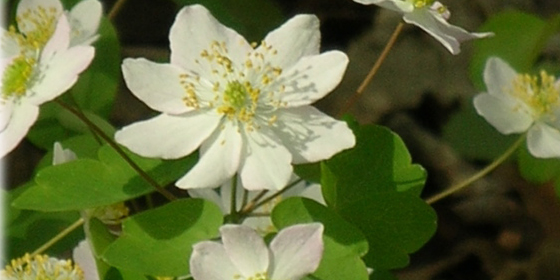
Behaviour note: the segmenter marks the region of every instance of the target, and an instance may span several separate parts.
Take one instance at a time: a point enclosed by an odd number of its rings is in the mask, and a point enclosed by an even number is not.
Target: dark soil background
[[[517,280],[560,280],[560,204],[552,185],[532,186],[520,178],[514,165],[510,163],[504,165],[466,190],[433,205],[438,214],[438,231],[428,244],[412,256],[410,266],[394,273],[402,280],[468,280],[476,279]],[[375,123],[388,126],[401,136],[411,151],[414,162],[420,163],[428,170],[429,178],[424,195],[427,197],[474,173],[483,166],[485,162],[470,162],[463,159],[441,138],[442,127],[454,113],[477,93],[468,78],[467,69],[472,47],[470,43],[463,44],[462,53],[457,56],[450,55],[439,43],[416,27],[406,26],[380,71],[358,102],[349,111],[362,123]],[[349,0],[274,0],[287,18],[298,13],[315,13],[321,20],[323,50],[339,49],[348,53],[350,62],[347,74],[338,89],[315,105],[329,114],[336,115],[346,101],[355,91],[375,61],[400,19],[398,14],[371,6],[364,6]],[[121,40],[123,57],[146,57],[153,60],[166,60],[168,56],[168,31],[179,8],[174,2],[159,0],[128,0],[113,21]],[[443,1],[452,12],[451,22],[472,31],[492,15],[504,10],[515,9],[547,17],[560,12],[560,0],[481,0],[459,1]],[[33,168],[44,153],[25,141],[8,158],[8,186],[16,186],[30,179]],[[111,122],[118,127],[145,118],[152,112],[133,97],[123,85],[115,105]],[[548,57],[557,59],[554,63],[560,63],[560,39],[557,35],[547,47]],[[116,1],[104,1],[106,12]]]

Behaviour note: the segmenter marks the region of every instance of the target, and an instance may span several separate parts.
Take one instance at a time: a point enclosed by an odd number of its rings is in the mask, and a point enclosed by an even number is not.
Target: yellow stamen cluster
[[[237,275],[237,274],[233,276],[233,279],[236,280],[269,280],[269,279],[266,272],[260,272],[262,273],[257,273],[253,276],[251,276],[247,278],[245,278],[241,275]]]
[[[535,118],[538,118],[551,112],[555,108],[560,107],[560,89],[555,86],[555,80],[554,76],[548,75],[545,71],[541,71],[539,76],[533,76],[526,74],[520,74],[514,79],[512,88],[509,94],[522,101],[531,108]]]
[[[14,26],[10,26],[6,32],[5,36],[5,40],[12,40],[19,46],[19,54],[5,69],[2,79],[2,99],[7,100],[13,98],[18,98],[24,96],[35,77],[35,68],[41,51],[54,33],[56,26],[56,22],[59,16],[59,11],[55,8],[47,8],[40,6],[36,9],[29,9],[21,13],[15,18],[20,32],[18,32]],[[6,41],[2,41],[2,49],[5,50]]]
[[[32,257],[28,254],[20,258],[12,260],[0,273],[1,279],[6,280],[83,280],[84,276],[82,270],[77,265],[73,265],[71,260],[60,260],[44,255],[39,255]]]
[[[264,123],[271,125],[276,121],[277,117],[272,112],[285,104],[279,101],[278,95],[284,91],[285,87],[278,82],[278,78],[282,73],[282,68],[270,65],[265,58],[278,54],[274,48],[263,41],[258,49],[256,43],[252,43],[253,51],[249,52],[245,60],[237,65],[229,58],[228,47],[225,42],[212,41],[208,49],[203,49],[199,55],[200,59],[194,61],[209,75],[201,77],[199,73],[184,73],[179,76],[179,80],[185,91],[183,101],[187,107],[198,109],[203,108],[215,108],[215,111],[233,121],[240,121],[248,131],[260,128],[253,119],[264,117],[257,112],[263,112],[267,115]],[[213,97],[205,101],[199,91],[209,91],[213,93]]]
[[[415,8],[422,8],[428,6],[428,7],[432,5],[435,1],[436,0],[413,0],[413,4]]]

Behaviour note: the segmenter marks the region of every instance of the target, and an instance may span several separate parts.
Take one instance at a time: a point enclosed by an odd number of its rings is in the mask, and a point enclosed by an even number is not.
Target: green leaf
[[[5,196],[6,208],[5,225],[6,229],[5,234],[5,241],[7,246],[4,258],[11,259],[21,257],[26,253],[30,253],[34,251],[49,240],[78,220],[80,217],[79,213],[75,211],[67,212],[46,212],[22,210],[10,206],[11,202],[30,186],[25,185],[8,192]],[[72,232],[48,249],[46,253],[50,255],[57,255],[65,251],[73,248],[80,240],[84,239],[83,231],[78,229]]]
[[[302,179],[309,182],[319,183],[321,179],[321,166],[319,162],[315,163],[304,164],[294,165],[294,173],[300,177]]]
[[[474,48],[473,57],[469,68],[471,79],[477,88],[482,91],[485,88],[482,76],[483,71],[487,58],[491,56],[497,56],[508,62],[513,68],[521,72],[529,72],[537,59],[546,43],[552,35],[558,32],[560,24],[558,17],[552,19],[547,22],[533,15],[516,11],[506,11],[493,16],[481,27],[479,31],[490,31],[495,33],[494,37],[474,41]]]
[[[119,42],[115,30],[110,22],[106,17],[102,17],[98,33],[100,38],[92,45],[95,47],[95,56],[89,67],[80,76],[77,82],[69,92],[83,110],[94,112],[94,113],[106,118],[110,115],[114,99],[116,95],[120,79],[120,66],[121,62]]]
[[[523,147],[518,150],[518,166],[521,174],[523,178],[530,182],[534,183],[541,184],[551,181],[556,178],[560,178],[560,159],[550,159],[536,158],[530,154],[525,144]]]
[[[276,28],[283,23],[284,17],[279,7],[274,1],[268,0],[229,0],[225,1],[221,0],[175,0],[173,1],[182,6],[187,5],[191,5],[196,3],[201,4],[211,11],[214,16],[223,24],[235,30],[246,37],[248,41],[260,42],[268,32]]]
[[[420,166],[411,163],[411,158],[402,140],[389,130],[380,126],[361,126],[353,125],[352,128],[356,137],[356,145],[353,149],[340,153],[325,163],[322,170],[322,185],[328,205],[344,218],[359,228],[366,237],[369,244],[369,252],[363,259],[370,268],[386,270],[406,266],[408,262],[408,254],[417,250],[429,240],[436,228],[436,215],[432,208],[418,197],[426,178],[425,170]]]
[[[382,270],[374,270],[371,274],[369,279],[372,280],[398,280],[391,272]]]
[[[477,114],[473,104],[470,102],[457,113],[455,113],[444,127],[443,132],[443,138],[460,154],[468,159],[477,160],[482,160],[491,161],[503,153],[505,149],[513,144],[517,140],[518,136],[514,135],[504,135],[499,132],[482,117]]]
[[[364,262],[359,258],[364,255],[368,250],[368,245],[362,233],[354,226],[343,219],[335,213],[324,206],[312,200],[298,197],[293,197],[282,201],[274,208],[271,217],[274,224],[279,229],[287,227],[292,225],[304,223],[319,222],[323,224],[325,229],[323,238],[324,242],[324,250],[323,257],[319,266],[313,276],[323,280],[336,280],[343,279],[347,280],[360,279],[368,279],[367,273]]]
[[[99,160],[85,158],[54,166],[44,168],[38,172],[35,178],[35,185],[31,187],[15,200],[13,204],[16,208],[49,211],[56,211],[79,210],[108,205],[127,200],[155,191],[155,189],[142,178],[109,146],[103,146],[98,153]],[[197,159],[196,153],[179,160],[167,161],[144,158],[128,153],[131,158],[135,162],[163,187],[186,173],[195,163]]]
[[[195,243],[217,237],[219,228],[223,220],[222,214],[219,208],[211,202],[199,199],[184,199],[171,202],[161,207],[144,212],[128,218],[123,223],[123,233],[116,241],[109,246],[103,255],[103,259],[109,264],[118,268],[155,276],[181,276],[189,273],[189,259],[192,251],[192,247]]]

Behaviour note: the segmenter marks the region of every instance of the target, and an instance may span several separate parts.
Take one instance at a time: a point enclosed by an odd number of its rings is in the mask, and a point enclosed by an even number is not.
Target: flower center
[[[426,6],[430,6],[436,1],[434,0],[413,0],[413,4],[415,8],[422,8]]]
[[[201,51],[200,58],[194,61],[204,72],[204,76],[194,72],[181,74],[179,78],[186,94],[183,99],[185,105],[196,109],[205,108],[212,108],[229,120],[237,122],[250,131],[259,128],[261,123],[273,124],[276,120],[275,110],[286,104],[278,100],[285,88],[279,78],[282,72],[281,68],[272,66],[265,58],[276,55],[276,50],[264,42],[255,50],[256,44],[252,44],[253,50],[248,53],[244,61],[235,63],[230,59],[226,43],[213,41],[208,48]]]
[[[234,275],[232,279],[235,280],[269,280],[269,279],[266,272],[259,272],[254,275],[247,278],[246,278],[241,275],[237,275],[239,274]]]
[[[554,109],[560,106],[560,89],[555,87],[555,78],[544,71],[540,71],[540,76],[533,76],[526,74],[521,74],[515,77],[510,94],[514,97],[522,101],[526,104],[533,110],[533,114],[538,118],[549,113]]]
[[[53,280],[57,279],[72,280],[83,280],[84,276],[82,270],[77,265],[73,265],[71,260],[60,260],[43,255],[39,255],[32,257],[28,254],[20,258],[12,260],[0,273],[1,279],[12,280],[34,280],[38,279]]]
[[[19,55],[13,59],[11,63],[4,69],[2,80],[2,99],[7,100],[13,98],[19,98],[25,95],[29,87],[33,84],[35,69],[41,51],[51,37],[56,27],[56,22],[58,18],[58,12],[56,8],[47,8],[40,6],[35,9],[28,9],[16,17],[16,21],[20,32],[18,32],[14,26],[10,26],[6,32],[4,40],[11,40],[17,44]],[[5,41],[3,41],[2,50],[6,51]]]

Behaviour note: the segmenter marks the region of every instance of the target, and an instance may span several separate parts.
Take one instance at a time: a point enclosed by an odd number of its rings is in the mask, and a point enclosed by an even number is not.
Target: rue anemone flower
[[[286,185],[292,174],[292,164],[314,162],[326,159],[343,150],[355,146],[355,137],[345,122],[335,120],[309,105],[327,94],[339,84],[348,63],[347,55],[337,50],[319,53],[320,37],[318,18],[311,15],[297,15],[267,35],[259,45],[249,43],[235,31],[219,23],[203,5],[186,6],[178,13],[169,35],[171,50],[170,63],[155,63],[142,58],[124,60],[122,67],[125,82],[134,95],[160,114],[153,118],[126,126],[116,133],[115,140],[141,156],[168,159],[184,157],[199,148],[200,158],[198,163],[175,183],[180,188],[215,188],[238,173],[244,188],[250,190],[270,189],[278,190]]]
[[[252,229],[243,225],[225,225],[220,228],[221,236],[221,242],[203,241],[194,245],[190,261],[190,271],[194,280],[219,280],[244,279],[267,280],[298,280],[315,271],[319,265],[323,252],[323,242],[322,237],[323,225],[318,223],[292,225],[283,229],[275,236],[268,247],[260,235]]]
[[[474,105],[478,114],[483,117],[502,134],[527,133],[527,146],[530,153],[534,156],[540,158],[560,158],[560,80],[542,70],[538,76],[526,74],[519,74],[509,65],[498,57],[492,57],[487,60],[484,72],[484,80],[488,91],[477,95],[474,99]]]
[[[97,37],[96,32],[101,15],[101,4],[94,0],[89,0],[78,3],[70,12],[65,12],[59,0],[22,0],[18,5],[16,13],[16,26],[10,26],[7,30],[1,29],[2,55],[0,65],[0,73],[2,77],[2,89],[0,101],[0,159],[16,147],[24,137],[37,118],[40,105],[57,97],[70,88],[76,81],[80,73],[85,70],[92,60],[94,55],[94,48],[88,45]]]
[[[474,39],[488,37],[493,35],[493,33],[471,33],[459,27],[452,25],[447,22],[451,15],[447,7],[437,1],[431,0],[354,0],[355,2],[367,5],[374,4],[387,9],[395,11],[403,15],[403,20],[407,23],[415,25],[422,29],[437,40],[454,55],[460,53],[460,43],[466,41]]]

